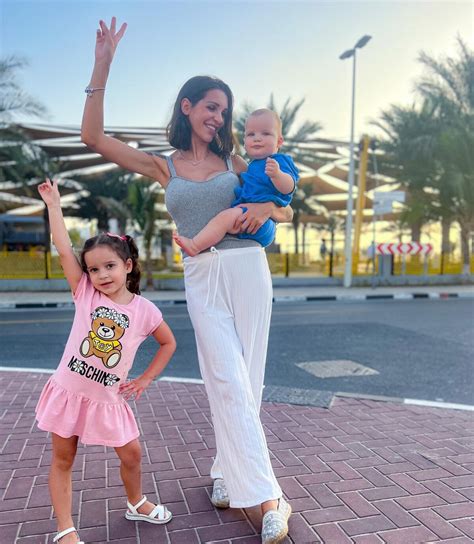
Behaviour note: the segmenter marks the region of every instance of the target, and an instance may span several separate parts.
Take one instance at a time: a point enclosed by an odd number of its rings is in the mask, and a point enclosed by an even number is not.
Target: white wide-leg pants
[[[232,507],[250,507],[266,501],[280,498],[282,493],[272,469],[267,445],[259,415],[261,402],[272,304],[272,287],[270,274],[264,250],[257,247],[217,250],[184,259],[184,266],[187,306],[195,332],[200,369],[209,399],[216,439],[217,455],[211,471],[211,478],[224,478]]]

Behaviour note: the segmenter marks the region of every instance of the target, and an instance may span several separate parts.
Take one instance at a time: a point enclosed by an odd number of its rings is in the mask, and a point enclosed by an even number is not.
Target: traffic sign
[[[405,191],[394,191],[388,192],[374,191],[373,209],[374,213],[380,215],[392,212],[392,206],[393,202],[405,202]]]
[[[432,251],[433,247],[431,244],[424,244],[417,242],[412,242],[405,243],[383,243],[377,244],[376,249],[376,253],[379,255],[409,255],[413,256],[415,255],[426,256]]]

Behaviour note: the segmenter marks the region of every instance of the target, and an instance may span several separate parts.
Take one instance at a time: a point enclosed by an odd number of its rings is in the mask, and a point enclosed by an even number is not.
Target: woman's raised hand
[[[50,178],[46,178],[45,182],[44,182],[38,186],[38,190],[42,199],[48,207],[53,206],[60,206],[60,194],[57,185],[55,181],[51,182]]]
[[[105,62],[110,64],[112,61],[118,44],[124,34],[127,27],[126,23],[122,24],[118,32],[116,32],[116,18],[112,16],[110,27],[109,29],[105,22],[101,20],[98,22],[100,27],[97,31],[95,53],[96,62]]]

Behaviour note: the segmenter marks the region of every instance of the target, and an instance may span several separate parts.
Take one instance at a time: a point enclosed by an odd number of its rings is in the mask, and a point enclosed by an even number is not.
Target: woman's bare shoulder
[[[248,167],[248,165],[246,161],[239,155],[232,155],[231,157],[234,171],[238,174],[239,174],[246,171]]]

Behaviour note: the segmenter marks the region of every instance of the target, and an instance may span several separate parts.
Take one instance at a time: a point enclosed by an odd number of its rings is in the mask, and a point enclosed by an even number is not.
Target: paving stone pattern
[[[289,536],[285,543],[309,543],[406,544],[427,542],[474,543],[474,429],[472,412],[428,408],[345,398],[335,399],[330,409],[264,402],[262,416],[276,474],[294,512],[291,518]],[[131,522],[124,519],[125,499],[119,475],[119,463],[114,451],[103,447],[80,447],[73,471],[73,511],[81,537],[86,543],[113,542],[120,544],[150,543],[191,544],[198,543],[259,544],[257,509],[216,510],[210,503],[211,480],[208,475],[215,446],[208,403],[202,385],[160,382],[153,385],[137,404],[136,411],[142,431],[144,490],[153,500],[158,495],[174,514],[172,522],[165,526]],[[47,376],[43,374],[2,372],[0,376],[1,427],[0,508],[0,544],[51,544],[55,529],[47,486],[51,447],[48,436],[34,426],[34,408]]]

